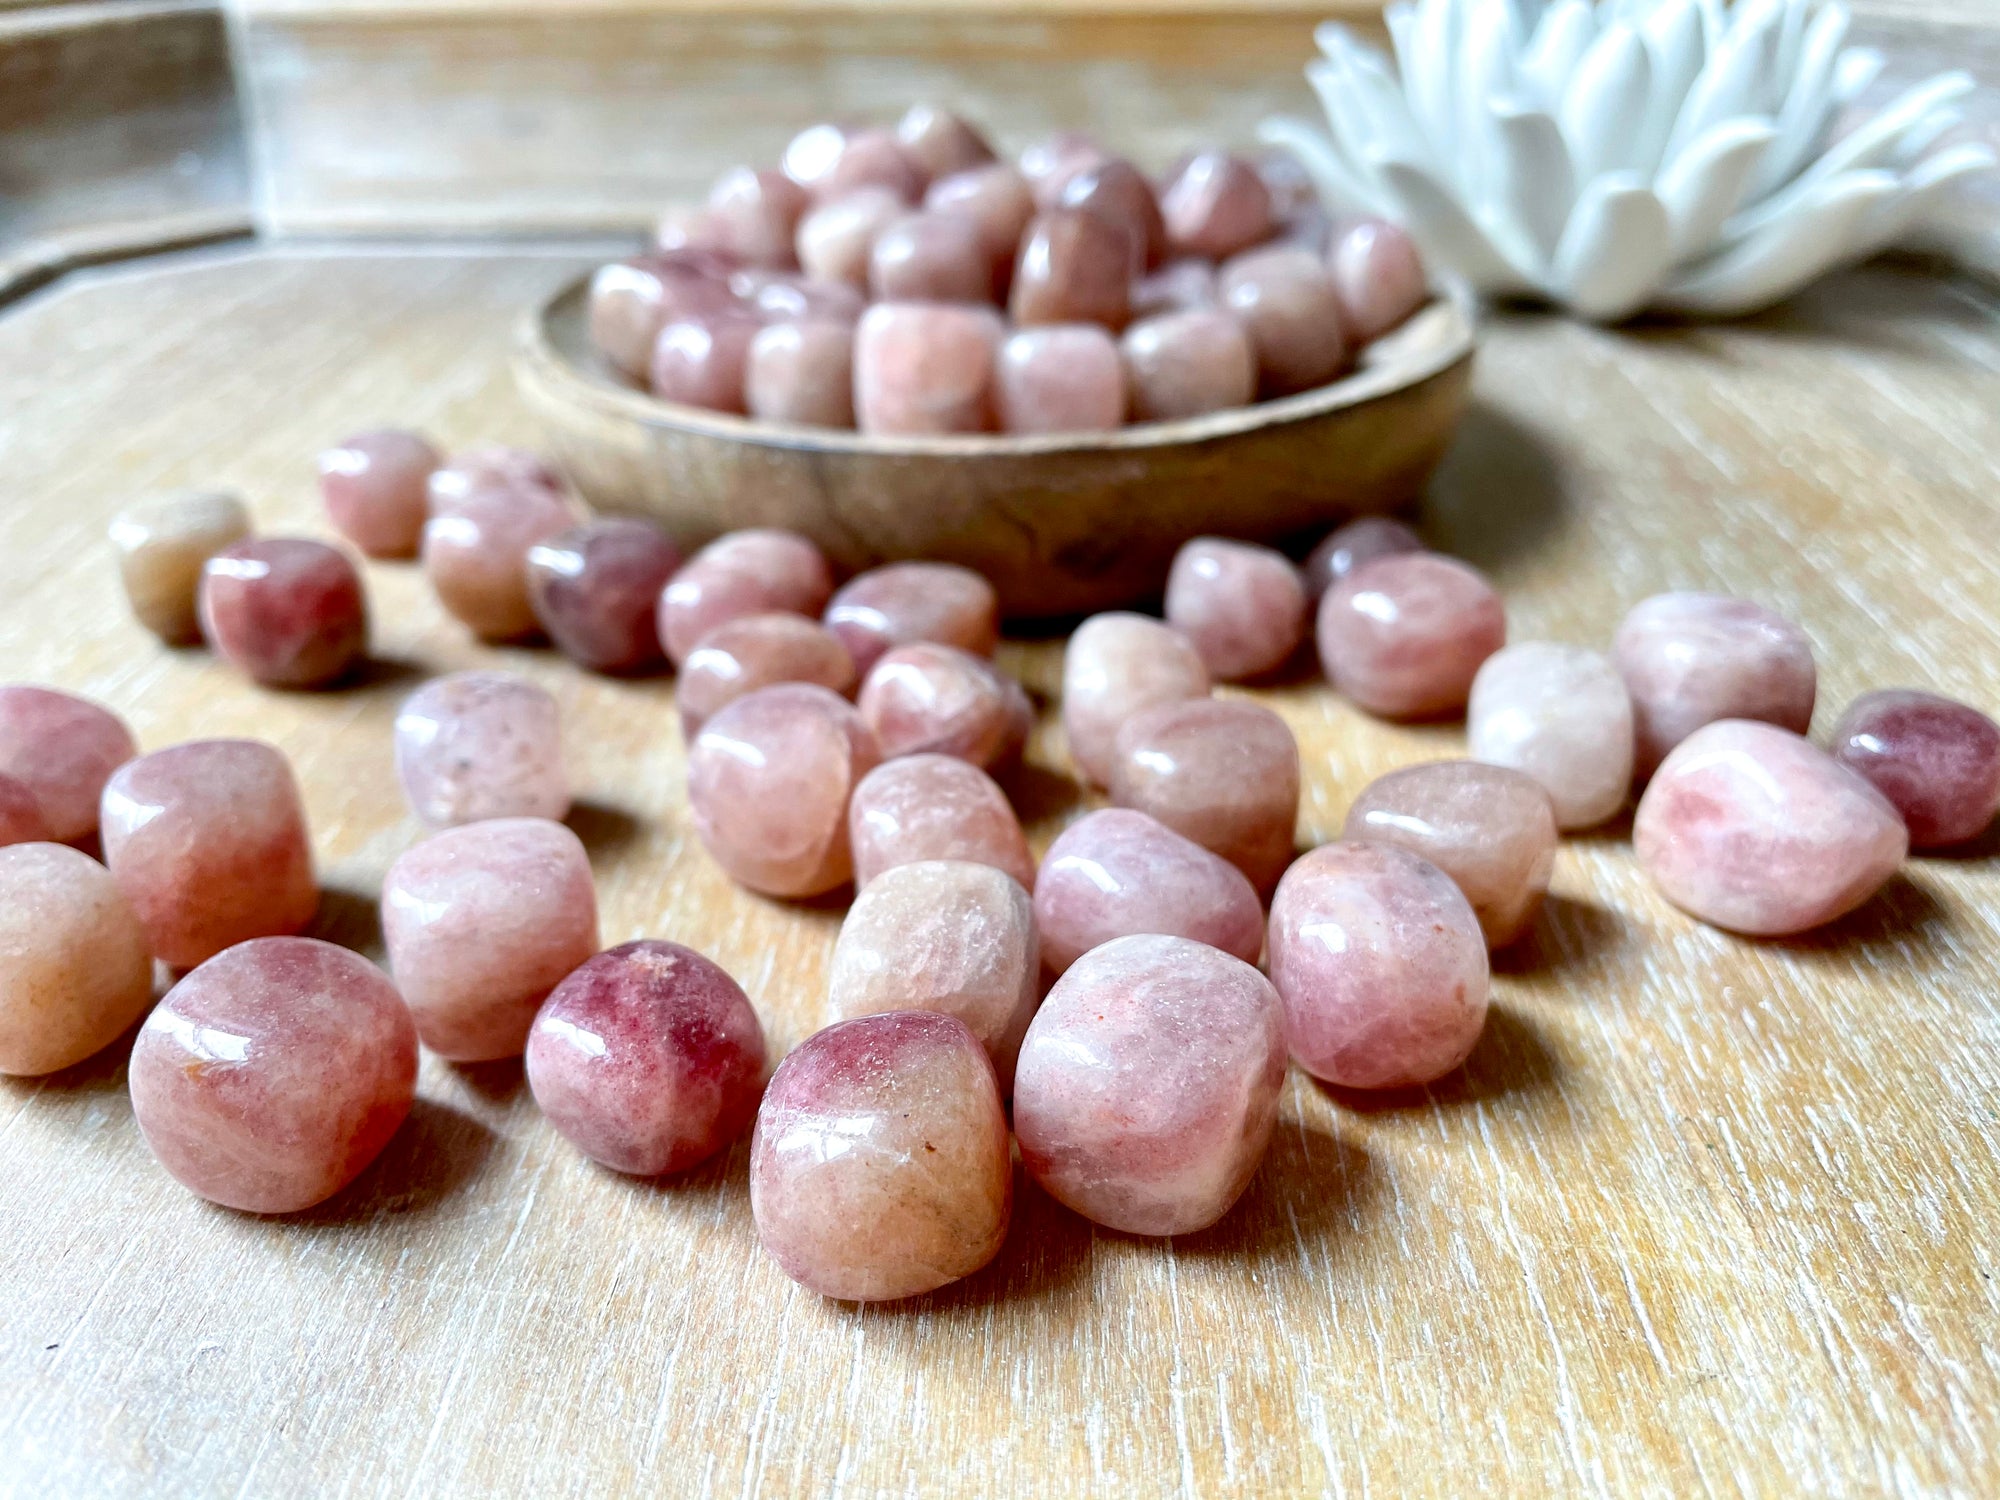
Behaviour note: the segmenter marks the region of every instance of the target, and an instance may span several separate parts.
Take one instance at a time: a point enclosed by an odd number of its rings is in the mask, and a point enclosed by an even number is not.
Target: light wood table
[[[280,1222],[198,1203],[153,1166],[129,1114],[121,1047],[63,1076],[0,1085],[0,1488],[8,1495],[522,1495],[1983,1494],[2000,1493],[2000,845],[1913,863],[1883,897],[1832,929],[1792,943],[1748,943],[1691,923],[1650,892],[1619,828],[1568,843],[1541,927],[1499,966],[1493,1023],[1467,1069],[1427,1093],[1361,1104],[1293,1078],[1272,1153],[1241,1205],[1213,1231],[1168,1243],[1097,1232],[1023,1182],[1011,1239],[986,1273],[914,1304],[856,1311],[794,1288],[755,1245],[741,1147],[680,1182],[636,1183],[591,1167],[541,1122],[516,1067],[424,1065],[418,1111],[379,1164],[323,1209]],[[781,1052],[815,1027],[837,910],[776,905],[731,888],[690,834],[669,682],[605,683],[538,652],[473,647],[406,566],[370,566],[379,666],[354,689],[322,696],[264,693],[196,654],[161,650],[125,618],[100,535],[108,513],[136,492],[196,483],[239,486],[267,528],[319,531],[310,458],[342,431],[386,418],[451,442],[531,440],[504,365],[515,312],[577,268],[574,255],[335,254],[247,249],[66,278],[0,319],[0,675],[65,684],[115,704],[152,748],[194,735],[259,734],[284,745],[302,774],[328,889],[321,933],[375,951],[372,905],[385,865],[418,837],[390,772],[390,717],[419,674],[489,662],[529,673],[561,698],[610,942],[648,933],[697,944],[742,978]],[[1603,643],[1631,602],[1676,585],[1754,594],[1803,622],[1824,664],[1822,724],[1866,686],[1919,683],[2000,708],[2000,322],[1990,293],[1886,266],[1838,278],[1782,313],[1740,327],[1607,333],[1530,315],[1496,321],[1478,372],[1479,404],[1423,512],[1433,539],[1495,574],[1517,636]],[[1259,693],[1297,728],[1308,768],[1301,840],[1330,838],[1357,789],[1389,766],[1462,752],[1457,728],[1386,728],[1307,682]],[[1040,847],[1080,809],[1046,713],[1018,794]],[[1002,660],[1045,694],[1058,680],[1058,642],[1007,644]]]

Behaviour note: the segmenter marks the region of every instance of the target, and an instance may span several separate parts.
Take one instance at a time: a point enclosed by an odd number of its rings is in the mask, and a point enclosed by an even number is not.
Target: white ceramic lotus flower
[[[1646,309],[1710,316],[1745,314],[1773,303],[1829,269],[1885,249],[1922,221],[1956,180],[1993,166],[1993,154],[1980,144],[1941,144],[1973,82],[1960,72],[1929,78],[1864,120],[1841,119],[1882,70],[1878,52],[1848,45],[1849,12],[1835,0],[1403,0],[1386,10],[1396,64],[1337,25],[1322,25],[1307,75],[1326,111],[1332,134],[1295,118],[1266,121],[1263,138],[1296,154],[1332,203],[1402,221],[1430,256],[1491,295],[1541,297],[1598,321],[1616,321]]]

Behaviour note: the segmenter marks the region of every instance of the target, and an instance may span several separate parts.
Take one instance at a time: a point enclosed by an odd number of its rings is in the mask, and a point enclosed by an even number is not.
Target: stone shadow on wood
[[[1429,545],[1492,573],[1502,572],[1509,561],[1536,550],[1565,525],[1573,506],[1552,444],[1510,414],[1475,397],[1452,444],[1426,490],[1419,514],[1419,529]]]
[[[428,1098],[416,1098],[409,1117],[374,1162],[346,1187],[318,1206],[293,1214],[269,1216],[274,1223],[326,1226],[365,1226],[381,1220],[434,1211],[470,1183],[491,1154],[497,1139],[492,1129],[462,1111]]]
[[[1608,905],[1550,892],[1530,929],[1515,941],[1491,954],[1492,973],[1512,977],[1528,977],[1596,967],[1627,943],[1628,920]]]
[[[1490,1007],[1484,1031],[1464,1066],[1425,1086],[1378,1090],[1344,1088],[1322,1082],[1318,1085],[1324,1095],[1343,1109],[1365,1116],[1436,1108],[1450,1110],[1474,1104],[1543,1093],[1557,1086],[1561,1066],[1536,1028],[1523,1017],[1497,1001]]]

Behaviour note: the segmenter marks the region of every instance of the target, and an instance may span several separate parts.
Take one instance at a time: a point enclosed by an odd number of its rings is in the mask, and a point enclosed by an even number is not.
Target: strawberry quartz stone
[[[548,692],[523,678],[505,672],[477,671],[450,674],[431,680],[405,700],[398,711],[394,731],[396,769],[410,807],[425,823],[440,827],[506,817],[562,818],[570,805],[570,788],[564,767],[558,706]]]
[[[584,667],[606,673],[638,673],[665,665],[657,627],[657,598],[681,562],[679,551],[657,526],[643,519],[618,517],[593,521],[535,544],[527,554],[526,566],[531,602],[540,625],[561,652]]]
[[[55,689],[24,684],[0,685],[0,774],[13,779],[34,796],[48,838],[65,843],[85,838],[98,830],[101,794],[114,771],[138,755],[138,744],[124,720],[91,700]]]
[[[1894,688],[1865,694],[1851,705],[1837,724],[1832,739],[1835,758],[1873,784],[1904,817],[1914,849],[1945,847],[1975,838],[1990,826],[2000,805],[2000,725],[1969,705],[1927,692]]]
[[[1298,647],[1307,629],[1308,605],[1304,583],[1296,567],[1280,553],[1261,545],[1205,536],[1185,543],[1175,556],[1165,590],[1166,621],[1193,644],[1211,677],[1218,681],[1238,681],[1263,675],[1284,664]]]
[[[1424,719],[1451,713],[1465,707],[1477,671],[1506,641],[1506,618],[1501,599],[1481,573],[1460,561],[1424,551],[1385,555],[1356,568],[1323,594],[1317,620],[1317,638],[1322,668],[1333,686],[1369,713],[1392,720]]]
[[[982,656],[948,645],[922,642],[895,648],[878,659],[862,687],[856,704],[886,759],[908,754],[938,753],[952,755],[989,770],[1017,759],[1034,724],[1034,710],[1023,688]]]
[[[708,719],[732,702],[762,688],[785,682],[811,683],[845,696],[855,687],[856,673],[851,655],[838,638],[818,622],[797,614],[765,613],[727,620],[710,631],[682,661],[676,684],[676,699],[685,735],[692,737]]]
[[[667,656],[678,666],[715,627],[745,616],[781,612],[818,617],[835,588],[830,566],[818,547],[805,537],[787,530],[760,528],[729,533],[703,547],[672,577],[658,600],[658,629]]]
[[[999,785],[977,765],[943,753],[902,756],[877,766],[855,787],[847,815],[857,887],[864,887],[888,869],[920,861],[961,860],[990,865],[1005,872],[1027,890],[1035,885],[1035,863],[1017,815]]]
[[[321,494],[331,522],[345,536],[370,557],[399,558],[416,555],[429,506],[427,488],[430,476],[442,463],[442,455],[419,433],[396,429],[374,429],[352,435],[319,455],[318,466]]]
[[[153,997],[153,965],[143,928],[108,870],[87,855],[63,845],[31,841],[0,848],[0,1075],[35,1076],[69,1067],[107,1046],[145,1013]]]
[[[198,601],[204,637],[220,655],[262,685],[284,688],[311,688],[329,685],[348,673],[366,651],[368,624],[365,594],[359,573],[344,551],[324,543],[302,538],[253,538],[225,547],[204,564]]]
[[[1099,786],[1108,784],[1114,762],[1116,736],[1126,719],[1153,705],[1210,696],[1210,676],[1197,649],[1185,636],[1158,620],[1130,612],[1108,612],[1090,617],[1073,633],[1065,647],[1061,703],[1063,724],[1072,761],[1082,777]]]
[[[931,642],[954,646],[981,656],[992,656],[999,639],[998,596],[990,583],[974,570],[948,563],[914,561],[888,564],[862,572],[835,593],[825,612],[825,623],[847,647],[863,677],[889,649],[918,642]]]

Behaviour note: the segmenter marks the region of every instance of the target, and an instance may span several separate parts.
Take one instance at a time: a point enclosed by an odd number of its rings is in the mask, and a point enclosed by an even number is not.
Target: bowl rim
[[[556,393],[610,415],[649,426],[771,450],[879,457],[993,457],[1146,451],[1232,436],[1318,417],[1417,386],[1473,356],[1478,340],[1478,298],[1468,283],[1454,276],[1433,277],[1431,301],[1370,348],[1389,346],[1390,357],[1313,390],[1187,419],[1131,424],[1114,430],[1048,434],[870,435],[858,431],[769,422],[665,401],[579,365],[559,348],[549,332],[554,318],[586,297],[595,269],[568,280],[523,313],[516,327],[516,357]],[[1394,358],[1394,341],[1427,315],[1443,320],[1444,332],[1414,357]]]

